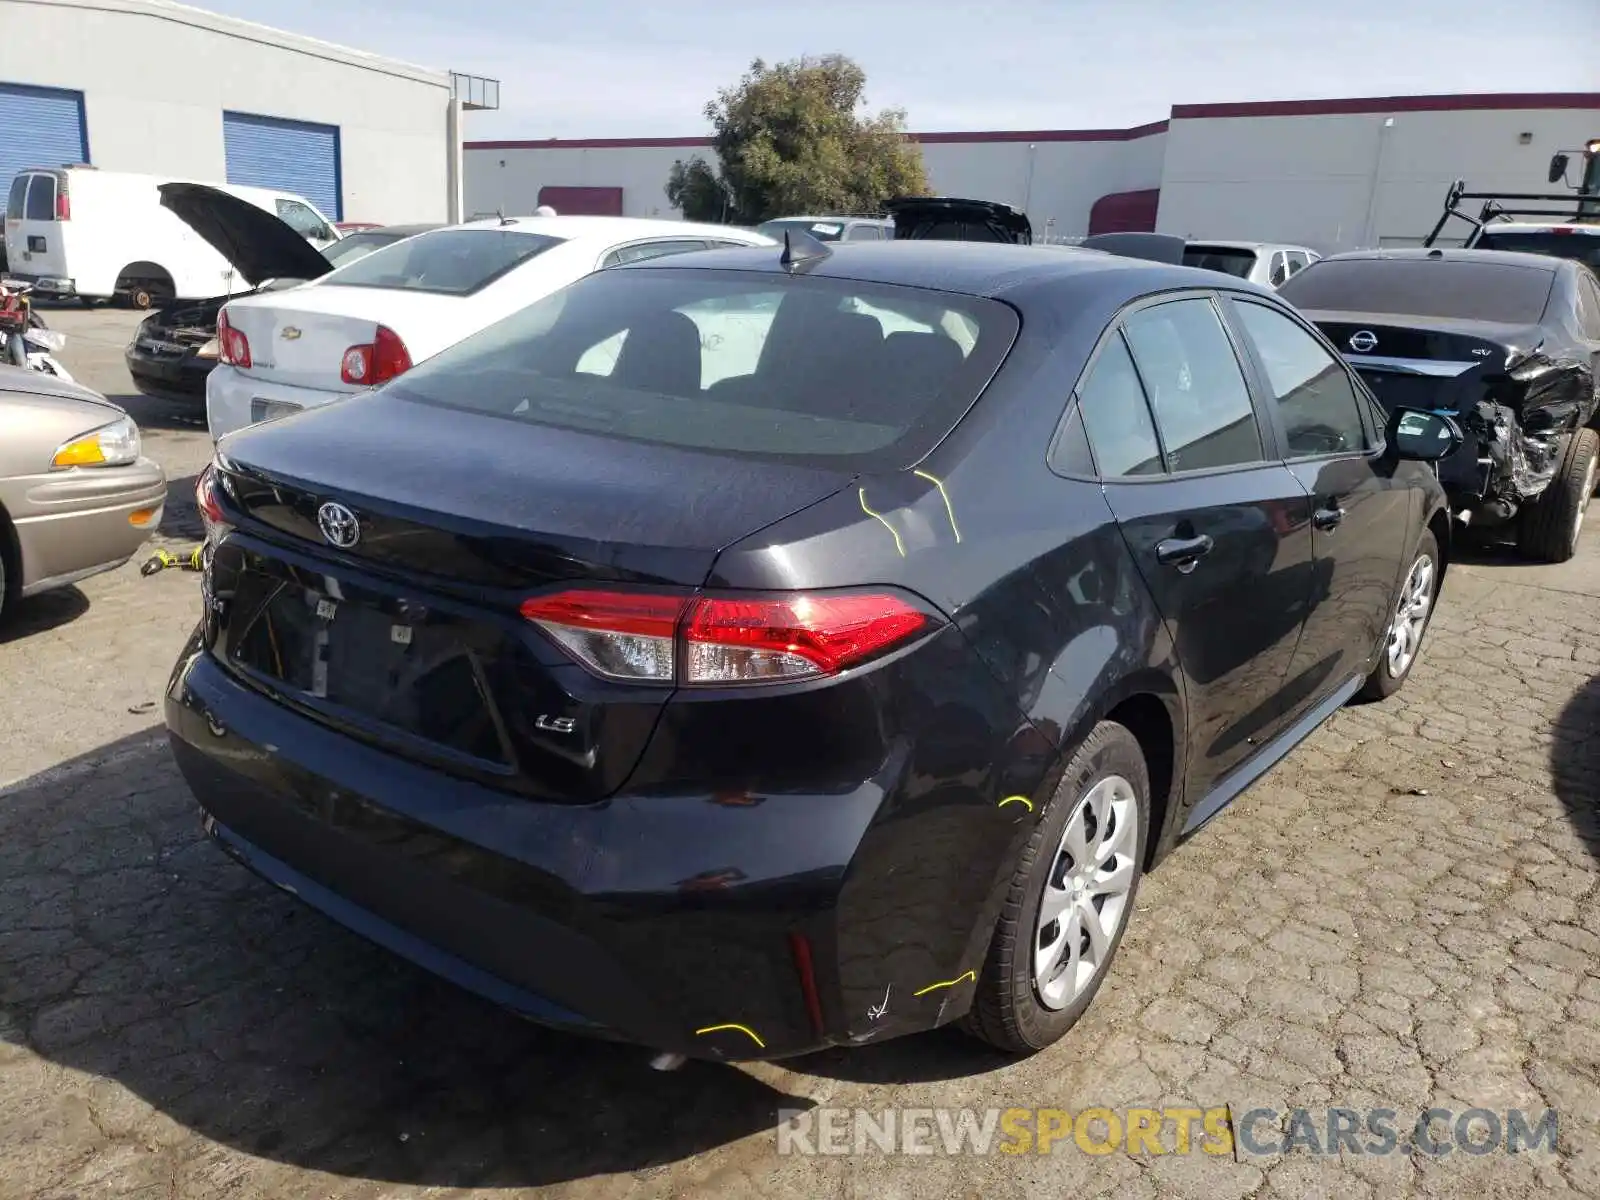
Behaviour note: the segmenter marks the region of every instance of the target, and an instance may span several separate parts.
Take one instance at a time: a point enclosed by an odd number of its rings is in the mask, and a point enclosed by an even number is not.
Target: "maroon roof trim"
[[[463,149],[472,150],[529,149],[622,149],[656,147],[669,148],[709,148],[713,143],[710,137],[647,137],[643,138],[594,138],[519,140],[466,141]]]
[[[921,144],[1123,141],[1135,140],[1167,131],[1169,123],[1163,120],[1131,128],[1121,129],[1079,129],[1016,131],[963,131],[914,133],[909,137]]]
[[[1443,111],[1479,111],[1541,109],[1600,109],[1600,93],[1507,93],[1399,96],[1311,100],[1176,105],[1172,107],[1172,119],[1237,118]]]
[[[1403,96],[1173,105],[1170,120],[1449,111],[1505,111],[1535,109],[1600,109],[1600,93],[1563,92],[1555,93],[1505,93]],[[1124,129],[1069,129],[1055,130],[947,131],[909,134],[921,144],[1130,141],[1168,131],[1169,119]],[[705,149],[713,145],[710,137],[646,137],[642,138],[615,138],[467,141],[464,150],[539,149],[613,149],[658,148]]]

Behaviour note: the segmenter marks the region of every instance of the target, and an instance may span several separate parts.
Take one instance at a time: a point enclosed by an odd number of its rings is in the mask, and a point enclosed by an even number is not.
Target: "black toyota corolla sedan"
[[[941,242],[824,246],[804,239],[782,250],[705,251],[595,274],[357,398],[223,438],[199,489],[209,533],[203,620],[174,670],[165,710],[175,753],[216,841],[267,879],[376,942],[539,1022],[705,1059],[763,1058],[884,1039],[962,1018],[982,1038],[1019,1054],[1051,1044],[1086,1010],[1121,940],[1141,876],[1357,693],[1390,694],[1411,672],[1446,565],[1449,525],[1431,463],[1460,440],[1450,419],[1404,409],[1388,418],[1316,329],[1263,288],[1208,272],[1078,250]]]

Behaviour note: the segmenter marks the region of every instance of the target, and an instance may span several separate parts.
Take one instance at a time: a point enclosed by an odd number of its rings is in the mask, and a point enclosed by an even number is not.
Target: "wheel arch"
[[[3,589],[0,593],[0,613],[10,607],[19,597],[22,586],[23,568],[20,543],[15,528],[3,503],[0,503],[0,559],[5,567]]]

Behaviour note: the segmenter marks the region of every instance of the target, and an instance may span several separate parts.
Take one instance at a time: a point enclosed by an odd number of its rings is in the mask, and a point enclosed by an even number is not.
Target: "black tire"
[[[1375,701],[1387,699],[1402,688],[1419,659],[1437,602],[1442,571],[1442,563],[1437,540],[1430,530],[1424,529],[1414,550],[1391,609],[1391,619],[1379,649],[1378,661],[1357,697],[1362,700]],[[1395,625],[1400,620],[1399,605],[1406,597],[1415,574],[1424,557],[1431,563],[1428,604],[1421,626],[1415,633],[1417,643],[1399,671],[1395,671],[1388,652]]]
[[[1570,435],[1561,455],[1556,472],[1543,494],[1521,513],[1518,531],[1518,548],[1527,557],[1550,563],[1566,562],[1576,553],[1584,516],[1594,489],[1597,468],[1600,464],[1600,434],[1591,428],[1582,428]]]
[[[1017,864],[964,1027],[974,1036],[1007,1053],[1028,1054],[1044,1048],[1062,1038],[1087,1010],[1108,972],[1134,908],[1148,844],[1150,808],[1148,770],[1139,743],[1127,727],[1105,720],[1097,725],[1073,754],[1056,791],[1041,813]],[[1033,965],[1038,915],[1046,884],[1061,861],[1059,847],[1070,817],[1096,783],[1118,775],[1131,785],[1138,818],[1136,845],[1132,853],[1133,878],[1124,902],[1124,913],[1096,973],[1074,1000],[1059,1009],[1046,1006],[1036,989]]]
[[[21,585],[21,565],[15,559],[13,532],[5,511],[0,508],[0,627],[4,626],[8,616],[14,609],[16,601],[19,597]]]

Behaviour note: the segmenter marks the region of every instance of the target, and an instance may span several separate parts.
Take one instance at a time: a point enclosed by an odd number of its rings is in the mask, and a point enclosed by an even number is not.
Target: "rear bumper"
[[[993,924],[1004,866],[1027,835],[1027,818],[970,784],[955,793],[933,786],[914,752],[904,747],[876,776],[830,794],[624,793],[594,805],[551,804],[500,792],[408,762],[307,719],[236,680],[194,639],[175,669],[165,703],[174,754],[216,841],[255,871],[359,934],[526,1017],[555,1027],[713,1060],[774,1058],[919,1031],[951,1020],[968,1010]],[[1049,764],[1033,758],[1021,769],[1042,777]],[[974,764],[948,764],[969,780]]]
[[[205,390],[208,426],[213,441],[255,423],[253,409],[257,401],[292,406],[299,409],[315,408],[361,393],[345,393],[290,386],[253,378],[226,364],[220,364],[211,370],[205,381]]]
[[[60,587],[125,563],[159,526],[166,498],[167,482],[161,467],[146,458],[131,466],[116,468],[81,468],[36,482],[24,494],[12,514],[22,562],[22,594],[30,595]],[[141,524],[131,522],[135,515],[141,516]]]

